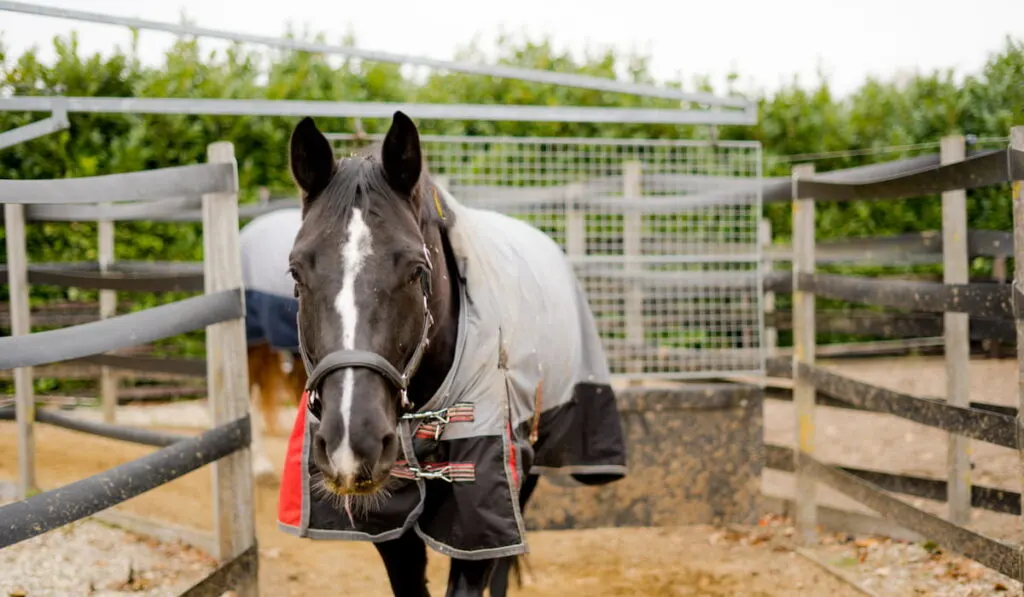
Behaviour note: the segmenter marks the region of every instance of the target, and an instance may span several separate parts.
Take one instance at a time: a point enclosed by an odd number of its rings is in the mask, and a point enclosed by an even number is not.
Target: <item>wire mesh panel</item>
[[[751,142],[720,142],[716,144],[686,141],[432,136],[421,137],[429,168],[464,205],[491,209],[528,221],[552,237],[567,253],[587,294],[614,375],[635,378],[691,379],[764,372],[759,227],[761,208],[760,184],[761,145]],[[339,156],[380,137],[330,134]]]

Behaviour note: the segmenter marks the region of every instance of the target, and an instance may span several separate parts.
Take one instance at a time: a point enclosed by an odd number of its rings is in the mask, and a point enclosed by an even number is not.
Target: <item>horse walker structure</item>
[[[217,571],[188,590],[185,595],[219,595],[230,588],[247,597],[257,596],[257,557],[253,511],[253,486],[249,447],[251,437],[244,329],[244,299],[238,250],[237,168],[232,143],[222,142],[208,146],[209,163],[134,173],[61,180],[0,180],[0,202],[4,203],[13,335],[0,339],[0,368],[15,369],[16,407],[20,501],[0,507],[0,549],[82,519],[210,464],[213,472],[214,533],[212,553],[223,564]],[[203,206],[204,295],[149,309],[57,330],[31,333],[25,227],[26,211],[63,210],[66,219],[127,219],[136,216],[196,207]],[[205,328],[207,353],[205,370],[213,428],[193,438],[102,423],[89,423],[53,411],[35,410],[31,366],[94,355]],[[146,456],[60,488],[36,493],[33,429],[36,420],[84,432],[162,448]],[[93,282],[104,289],[103,274]]]

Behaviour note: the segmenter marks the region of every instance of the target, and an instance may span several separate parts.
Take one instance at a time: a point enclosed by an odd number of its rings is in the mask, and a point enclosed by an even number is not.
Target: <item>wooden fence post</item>
[[[639,278],[632,278],[631,274],[639,273],[644,269],[638,259],[642,253],[642,213],[634,206],[642,200],[642,163],[638,161],[631,161],[623,163],[623,197],[627,203],[623,219],[623,242],[624,268],[627,281],[625,292],[625,328],[627,345],[640,353],[627,361],[627,374],[636,375],[643,373],[644,356],[643,288]],[[639,379],[630,377],[630,385],[636,385],[640,383]]]
[[[944,284],[966,284],[968,280],[968,264],[966,194],[963,189],[942,192],[942,220]],[[968,314],[946,312],[944,316],[944,328],[946,379],[946,399],[950,405],[969,407],[969,363],[970,355]],[[948,519],[956,525],[966,525],[971,519],[971,490],[970,439],[950,432],[947,436],[947,493]],[[945,136],[941,141],[941,163],[946,164],[962,161],[965,157],[965,138],[961,135]]]
[[[770,252],[772,247],[772,228],[771,221],[767,218],[763,218],[760,222],[759,230],[760,242],[764,252],[763,263],[763,274],[766,279],[774,270],[773,256]],[[774,357],[777,351],[778,337],[777,327],[773,324],[765,325],[765,333],[764,344],[766,352],[769,357]],[[766,317],[774,315],[776,310],[775,303],[775,292],[765,290],[763,298],[764,313]]]
[[[206,332],[208,400],[213,426],[220,426],[246,415],[249,410],[248,372],[244,325],[244,319],[240,318],[208,326]],[[255,543],[251,449],[245,448],[213,463],[214,525],[218,548],[217,557],[223,562],[232,560]],[[234,192],[203,195],[204,284],[206,293],[242,287],[236,167]],[[234,148],[230,142],[217,142],[208,146],[208,162],[235,164]],[[236,588],[238,597],[257,597],[256,577]]]
[[[992,277],[995,282],[1001,285],[1006,284],[1007,278],[1007,257],[1002,255],[994,257],[992,265]],[[990,358],[996,359],[1001,358],[1001,346],[998,340],[993,339],[983,342],[983,347],[987,348]]]
[[[799,363],[814,364],[816,347],[815,298],[813,294],[798,290],[797,278],[800,273],[814,274],[816,268],[815,245],[815,204],[812,198],[798,197],[796,181],[803,178],[813,178],[815,171],[814,165],[796,165],[792,170],[793,186],[793,258],[792,262],[793,280],[793,327],[794,349],[793,353],[794,409],[796,420],[795,481],[794,485],[795,519],[798,541],[806,546],[817,542],[817,517],[816,482],[812,474],[801,465],[800,453],[814,456],[816,431],[815,410],[816,389],[813,384],[802,379],[797,372]]]
[[[572,262],[573,261],[584,256],[586,252],[586,229],[584,212],[577,210],[577,203],[583,198],[583,186],[577,182],[567,186],[565,198],[566,204],[566,229],[565,234],[566,252]]]
[[[1017,344],[1018,380],[1018,413],[1016,418],[1017,428],[1019,459],[1024,467],[1024,348],[1024,313],[1019,310],[1017,297],[1024,291],[1024,180],[1017,179],[1012,184],[1013,225],[1014,243],[1014,273],[1012,289],[1015,308],[1015,321]],[[1019,151],[1024,151],[1024,125],[1011,128],[1010,141],[1010,148]],[[1021,562],[1022,570],[1024,568],[1024,515],[1022,513],[1018,543],[1018,552]],[[1024,507],[1024,498],[1021,505]]]
[[[100,370],[99,386],[102,409],[103,421],[111,424],[115,423],[118,398],[118,378],[115,371],[109,367],[103,365]],[[107,272],[115,258],[115,237],[114,222],[110,220],[100,220],[98,224],[98,264],[101,272]],[[116,315],[117,293],[113,290],[100,290],[99,295],[99,311],[100,319],[106,319]]]
[[[24,205],[9,203],[4,205],[9,292],[10,296],[11,336],[23,336],[31,333],[29,294],[25,212]],[[34,427],[35,409],[33,379],[33,372],[31,366],[14,369],[14,377],[16,408],[18,463],[18,499],[24,499],[36,489]]]

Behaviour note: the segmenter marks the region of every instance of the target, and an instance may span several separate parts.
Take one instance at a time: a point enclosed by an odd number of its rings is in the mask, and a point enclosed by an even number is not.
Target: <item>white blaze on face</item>
[[[358,316],[355,295],[355,282],[365,263],[366,259],[372,252],[371,232],[364,219],[361,209],[354,207],[347,228],[347,236],[342,247],[343,266],[343,277],[342,286],[334,302],[335,308],[341,319],[343,349],[354,350]],[[358,465],[350,442],[351,416],[354,388],[354,373],[350,367],[344,371],[340,409],[343,423],[343,438],[341,444],[330,457],[337,473],[344,477],[356,474]]]

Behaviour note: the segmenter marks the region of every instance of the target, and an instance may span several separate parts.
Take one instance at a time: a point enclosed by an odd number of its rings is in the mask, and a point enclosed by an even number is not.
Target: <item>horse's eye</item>
[[[424,276],[428,275],[428,271],[426,267],[422,265],[418,265],[414,270],[408,281],[411,284],[418,284]]]
[[[311,392],[309,396],[308,405],[308,409],[311,414],[318,420],[320,420],[322,412],[322,405],[320,400],[318,396],[315,392]]]
[[[298,298],[299,288],[300,286],[304,286],[302,281],[296,269],[294,268],[289,268],[288,273],[292,278],[295,284],[294,294],[296,298]]]

